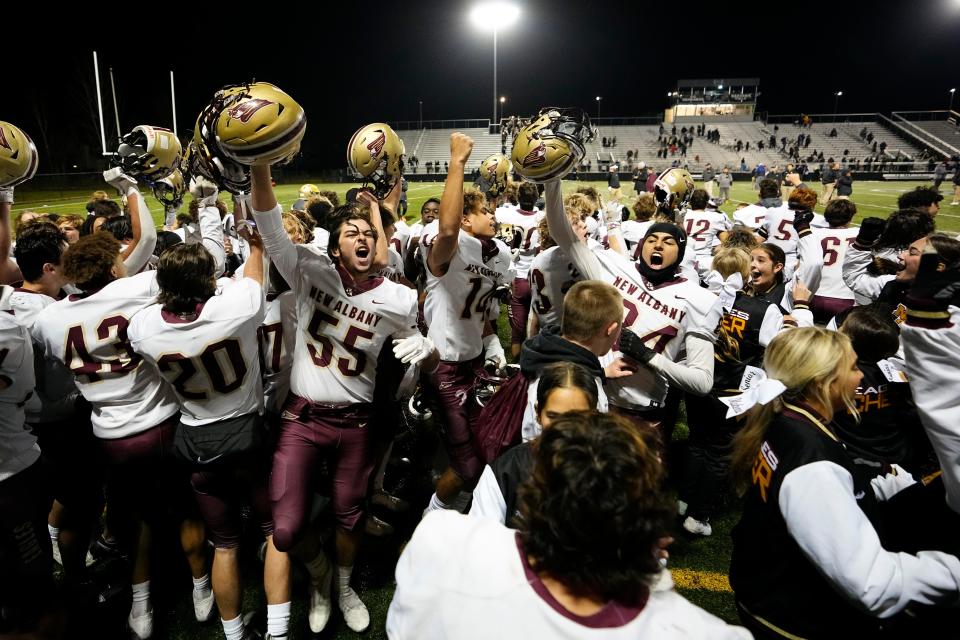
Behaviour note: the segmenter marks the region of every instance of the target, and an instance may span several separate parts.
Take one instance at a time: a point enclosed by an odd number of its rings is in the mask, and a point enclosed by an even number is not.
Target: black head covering
[[[675,239],[678,249],[677,258],[673,264],[663,269],[652,269],[641,256],[636,263],[638,269],[643,276],[654,285],[658,285],[675,278],[684,254],[687,239],[683,230],[675,224],[664,222],[660,222],[649,227],[641,243],[645,243],[646,239],[654,233],[668,233]]]

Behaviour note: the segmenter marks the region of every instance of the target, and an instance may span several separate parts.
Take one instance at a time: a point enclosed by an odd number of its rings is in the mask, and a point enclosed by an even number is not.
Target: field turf
[[[732,546],[729,535],[740,514],[736,500],[731,498],[727,507],[713,522],[713,537],[692,539],[683,534],[678,520],[676,542],[672,545],[670,564],[678,590],[696,604],[731,622],[738,621],[726,575]],[[387,637],[384,628],[387,611],[394,588],[393,567],[405,540],[409,538],[430,493],[429,485],[408,486],[398,492],[415,502],[408,514],[376,513],[396,526],[396,535],[385,539],[367,538],[354,575],[354,583],[371,612],[372,626],[363,636],[372,640]],[[222,630],[217,619],[205,625],[199,625],[193,620],[188,573],[171,535],[157,553],[161,558],[154,580],[155,637],[188,640],[222,638]],[[17,189],[13,215],[25,210],[58,213],[82,213],[90,191],[31,191],[28,184]],[[896,196],[924,182],[859,182],[854,185],[853,201],[859,206],[856,221],[868,216],[885,216],[896,208]],[[265,610],[255,536],[251,535],[242,556],[245,611],[259,610],[261,630]],[[291,638],[311,637],[306,618],[306,586],[302,572],[295,575]],[[417,220],[421,204],[429,197],[440,197],[443,183],[410,182],[408,220]],[[949,206],[952,194],[944,187],[945,201],[936,222],[941,231],[960,232],[960,206]],[[724,211],[731,213],[737,201],[756,202],[756,195],[748,182],[737,182],[732,189],[732,201],[723,206]],[[321,638],[353,638],[358,636],[344,626],[335,607],[334,616]],[[286,208],[296,199],[299,184],[281,184],[276,189],[278,199]],[[681,451],[687,434],[682,412],[673,443]],[[157,224],[162,224],[162,209],[150,194],[145,195]],[[564,192],[570,192],[582,184],[593,184],[605,197],[606,183],[580,183],[564,182]],[[504,310],[500,318],[500,335],[505,344],[509,342],[509,328]],[[321,189],[331,189],[342,196],[351,184],[316,184]],[[633,188],[625,183],[623,191],[632,203]]]

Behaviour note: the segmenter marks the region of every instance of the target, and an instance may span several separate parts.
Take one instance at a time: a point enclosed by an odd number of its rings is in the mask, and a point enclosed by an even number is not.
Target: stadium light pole
[[[949,91],[950,96],[949,101],[948,111],[952,111],[952,107],[954,96],[956,89],[957,88],[951,88]]]
[[[503,113],[504,105],[506,101],[506,97],[502,95],[499,99],[500,107],[500,116],[497,122],[499,123],[499,121],[503,119]]]
[[[838,106],[839,98],[843,95],[843,91],[838,91],[834,94],[835,96],[835,102],[834,114],[835,116],[838,112]]]
[[[493,65],[494,79],[493,98],[494,102],[493,109],[493,124],[497,119],[498,94],[497,89],[497,46],[498,32],[511,26],[516,22],[520,14],[520,9],[515,5],[505,2],[487,2],[474,6],[470,13],[470,18],[476,27],[482,30],[493,32]]]
[[[600,103],[602,99],[602,97],[600,96],[596,96],[597,108],[597,120],[599,125],[600,113]]]

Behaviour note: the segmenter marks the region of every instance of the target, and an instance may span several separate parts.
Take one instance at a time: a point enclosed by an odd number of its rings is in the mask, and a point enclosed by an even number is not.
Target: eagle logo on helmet
[[[234,120],[238,120],[243,123],[247,123],[258,110],[275,103],[272,101],[260,98],[245,101],[233,107],[228,110],[228,116]]]
[[[370,152],[372,159],[381,153],[386,141],[385,133],[381,130],[378,136],[373,141],[366,145],[366,147]]]
[[[5,136],[4,129],[0,126],[0,146],[9,150],[13,150],[11,146],[7,141]]]
[[[543,141],[539,141],[538,145],[531,150],[524,158],[521,165],[525,168],[543,164],[546,160],[546,146]]]

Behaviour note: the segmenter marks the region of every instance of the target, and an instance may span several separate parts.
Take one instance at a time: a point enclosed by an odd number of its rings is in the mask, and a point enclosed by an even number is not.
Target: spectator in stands
[[[769,146],[770,148],[775,150],[777,145],[776,135],[772,134],[771,133],[769,140]]]
[[[838,137],[838,133],[836,127],[832,128],[829,134],[829,137],[834,138]]]
[[[740,167],[740,171],[743,172],[747,172],[749,169],[744,156],[741,158]]]
[[[887,143],[885,141],[881,141],[879,146],[880,154],[884,154],[887,147]]]

